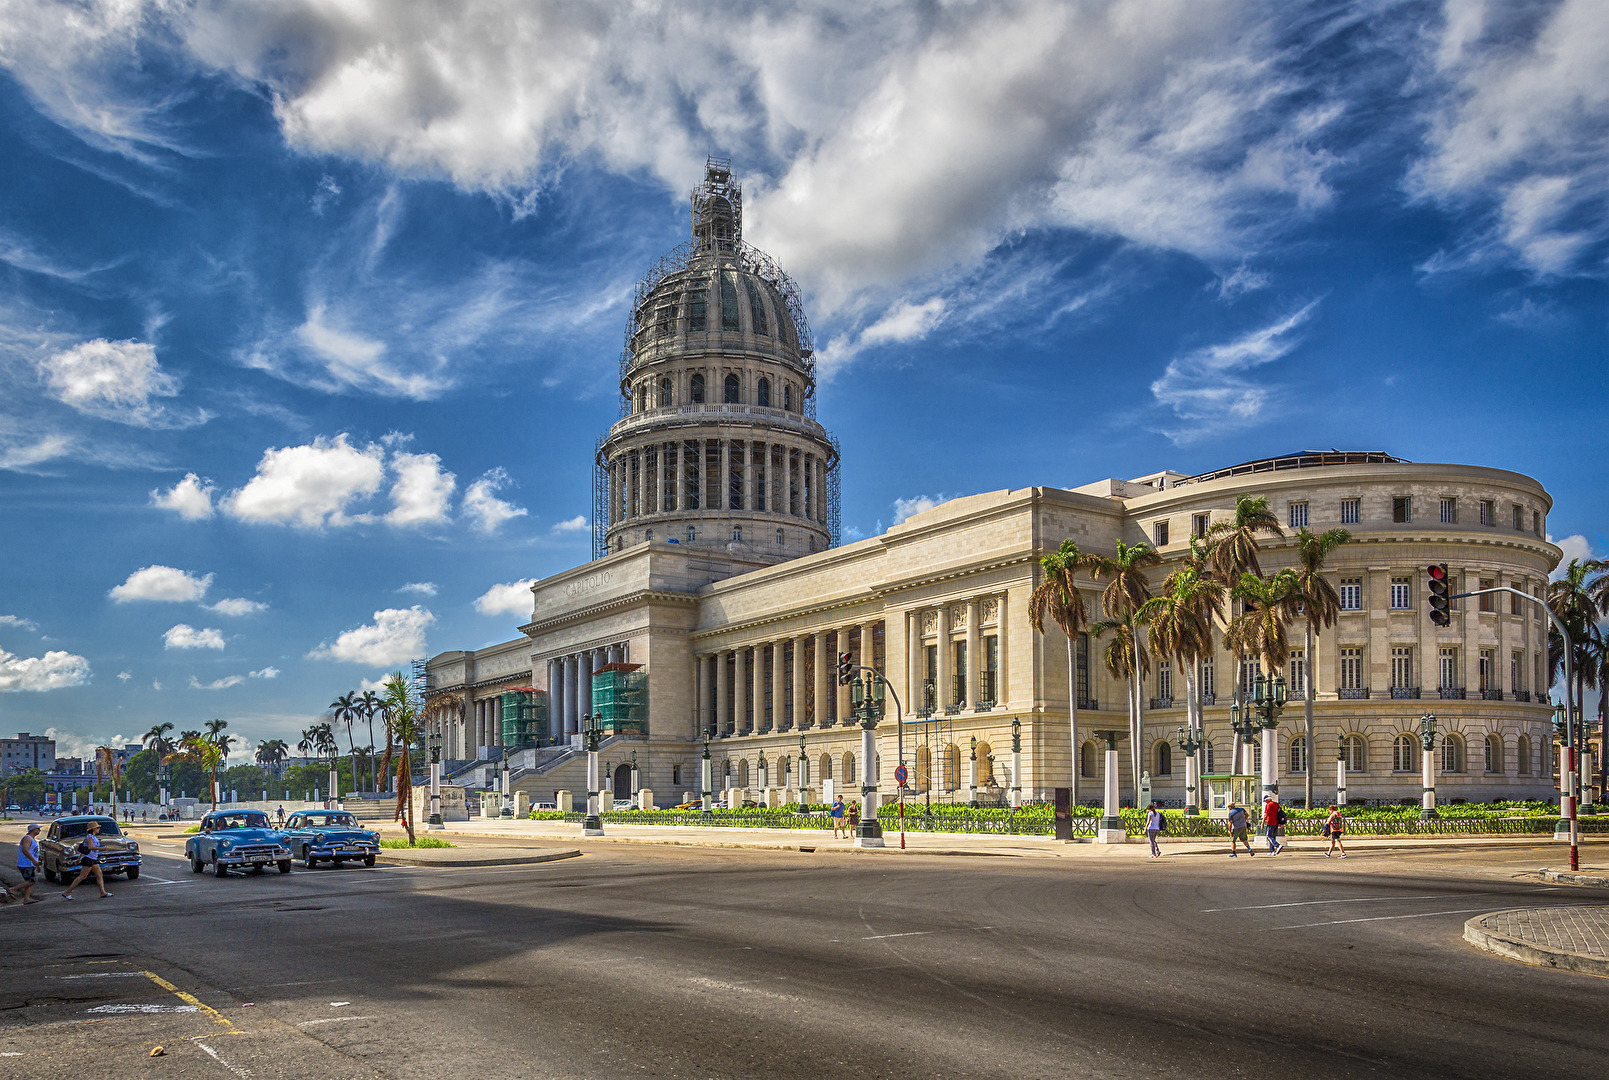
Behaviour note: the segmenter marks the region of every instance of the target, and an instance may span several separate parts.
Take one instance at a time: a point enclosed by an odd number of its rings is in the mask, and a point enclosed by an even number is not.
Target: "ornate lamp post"
[[[973,735],[970,739],[970,749],[968,771],[966,786],[966,800],[969,806],[976,808],[977,764],[977,738]]]
[[[1186,816],[1199,816],[1199,777],[1197,771],[1197,754],[1206,744],[1200,727],[1186,727],[1182,726],[1177,729],[1177,742],[1181,753],[1185,756],[1186,776],[1186,789],[1185,810]]]
[[[1244,709],[1239,703],[1232,703],[1230,707],[1230,721],[1232,729],[1236,735],[1234,772],[1241,773],[1248,771],[1250,762],[1244,748],[1257,744],[1259,737],[1259,726],[1250,714],[1249,705]]]
[[[598,753],[602,732],[595,716],[588,714],[582,717],[582,736],[587,755],[587,808],[582,831],[584,836],[602,836],[603,831],[599,809],[599,776]]]
[[[1020,779],[1021,771],[1021,723],[1020,718],[1012,718],[1012,791],[1011,802],[1013,809],[1020,809],[1022,805],[1022,800]]]
[[[806,751],[806,738],[802,733],[799,737],[798,780],[798,807],[801,814],[807,812],[807,804],[805,796],[805,792],[808,781],[808,773]]]
[[[630,795],[635,805],[640,785],[636,750],[632,750],[630,756]]]
[[[1344,808],[1347,804],[1347,761],[1345,737],[1344,735],[1338,740],[1336,799],[1337,806]]]
[[[426,827],[430,829],[443,829],[444,825],[441,813],[440,778],[442,738],[440,731],[433,729],[428,738],[430,758],[430,810]]]
[[[171,800],[171,767],[165,762],[158,767],[158,777],[160,788],[160,804],[165,810]]]
[[[1126,732],[1120,729],[1096,730],[1094,736],[1106,741],[1103,782],[1104,790],[1104,802],[1103,815],[1096,833],[1096,843],[1127,843],[1127,835],[1120,816],[1118,783],[1119,779],[1117,745],[1119,739],[1126,737]]]
[[[513,817],[510,772],[510,757],[508,745],[503,745],[502,752],[501,793],[502,800],[501,804],[500,817],[509,819]]]
[[[1279,723],[1279,715],[1288,700],[1284,676],[1276,674],[1270,679],[1260,673],[1253,682],[1253,695],[1250,707],[1257,717],[1262,731],[1262,786],[1264,799],[1270,796],[1278,797],[1279,787],[1277,730]]]
[[[701,815],[706,818],[712,818],[712,800],[713,768],[709,745],[709,732],[704,734],[704,747],[700,764],[700,789]]]
[[[1439,817],[1436,807],[1435,788],[1435,767],[1434,750],[1437,720],[1433,714],[1425,714],[1419,718],[1419,737],[1422,748],[1422,788],[1423,800],[1420,820],[1431,820]]]
[[[856,847],[883,847],[882,829],[877,817],[877,786],[875,778],[875,729],[884,712],[885,704],[884,682],[874,671],[866,670],[863,678],[856,678],[851,683],[851,695],[854,713],[859,719],[862,731],[861,766],[862,817],[856,828],[854,843]]]

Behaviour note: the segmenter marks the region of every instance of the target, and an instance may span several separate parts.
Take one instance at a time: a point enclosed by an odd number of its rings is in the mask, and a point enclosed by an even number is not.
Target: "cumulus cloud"
[[[479,531],[486,534],[494,533],[503,523],[513,518],[526,515],[528,510],[496,497],[495,491],[513,482],[505,470],[498,468],[492,470],[470,485],[466,491],[462,504],[463,515]]]
[[[4,614],[0,616],[0,626],[11,626],[37,632],[39,628],[37,624],[31,620],[16,615]]]
[[[155,489],[150,493],[152,504],[160,508],[174,511],[183,519],[189,521],[207,520],[213,516],[213,486],[210,481],[203,480],[194,473],[187,473],[185,477],[166,493]]]
[[[1562,0],[1553,4],[1505,4],[1463,0],[1447,4],[1425,65],[1427,80],[1440,91],[1429,107],[1424,153],[1410,173],[1410,188],[1419,196],[1474,215],[1481,224],[1468,250],[1431,265],[1450,265],[1491,256],[1513,261],[1541,275],[1585,271],[1602,274],[1609,223],[1609,80],[1609,7],[1597,0]]]
[[[455,474],[442,470],[440,458],[436,454],[398,452],[393,455],[391,467],[397,477],[390,492],[395,507],[384,517],[388,523],[401,526],[441,523],[449,520],[451,499],[456,487]]]
[[[384,449],[374,443],[360,449],[350,445],[344,432],[333,439],[319,437],[311,444],[266,450],[257,467],[256,474],[244,487],[227,495],[222,504],[226,512],[238,519],[255,523],[290,524],[306,528],[346,525],[361,519],[347,514],[353,503],[373,496],[385,481]]]
[[[210,628],[197,629],[182,623],[170,628],[163,636],[165,649],[192,649],[197,648],[222,649],[226,646],[221,631]]]
[[[258,613],[268,610],[269,604],[244,598],[225,598],[209,605],[204,605],[206,609],[222,615],[231,616],[241,616]]]
[[[402,593],[408,593],[430,597],[435,596],[438,591],[437,585],[432,582],[408,582],[395,591]]]
[[[120,681],[125,683],[133,678],[132,672],[126,670],[118,673],[117,677]]]
[[[915,515],[933,509],[952,497],[942,494],[931,496],[923,494],[908,498],[896,498],[893,503],[893,513],[892,525],[898,525]]]
[[[48,356],[39,363],[40,374],[52,396],[84,414],[137,426],[163,426],[165,411],[153,398],[176,396],[180,380],[161,370],[153,347],[148,343],[94,339]]]
[[[1548,541],[1561,549],[1562,554],[1560,563],[1551,576],[1551,580],[1559,580],[1567,572],[1569,564],[1572,560],[1587,561],[1597,557],[1588,538],[1581,534],[1574,534],[1560,538],[1548,535]]]
[[[943,297],[933,297],[919,304],[903,301],[896,304],[868,326],[856,334],[832,339],[817,355],[818,367],[824,377],[829,377],[866,348],[892,343],[904,343],[922,339],[942,321],[948,305]]]
[[[215,576],[211,573],[198,577],[179,569],[155,563],[131,573],[125,582],[111,589],[108,595],[115,601],[121,603],[135,601],[193,602],[202,600]]]
[[[531,578],[492,586],[475,601],[475,609],[483,615],[511,615],[528,617],[533,609],[533,599],[531,589],[537,579]]]
[[[374,622],[347,631],[339,635],[334,642],[321,645],[307,654],[310,659],[326,659],[377,666],[398,664],[425,654],[426,644],[425,629],[436,620],[431,612],[416,605],[406,609],[385,609],[374,613]]]
[[[575,533],[581,533],[589,530],[590,525],[585,515],[578,515],[572,518],[561,521],[552,526],[551,531],[556,534]]]
[[[91,673],[89,663],[86,658],[63,651],[49,651],[40,657],[20,657],[0,648],[0,692],[17,691],[45,691],[81,685],[88,681]]]
[[[1287,355],[1301,341],[1296,331],[1309,320],[1319,301],[1313,301],[1282,318],[1223,343],[1192,350],[1170,361],[1161,377],[1150,384],[1154,400],[1172,411],[1185,425],[1164,431],[1177,445],[1255,424],[1278,392],[1276,387],[1251,379],[1248,374]]]
[[[279,670],[270,666],[260,670],[250,672],[246,675],[231,675],[220,678],[207,683],[201,683],[197,677],[192,674],[189,678],[189,685],[192,689],[209,690],[218,690],[230,688],[244,683],[251,679],[274,679],[280,674]]]

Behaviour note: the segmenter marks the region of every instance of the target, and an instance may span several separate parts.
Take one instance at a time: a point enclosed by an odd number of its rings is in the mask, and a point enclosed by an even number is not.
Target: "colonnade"
[[[738,510],[779,514],[825,525],[827,518],[826,479],[827,462],[821,455],[793,442],[701,438],[644,444],[620,450],[609,463],[609,524],[645,515],[692,510]]]
[[[997,593],[910,611],[905,614],[907,635],[907,692],[912,713],[924,711],[925,687],[930,680],[934,686],[933,708],[938,712],[987,711],[1009,699],[999,673],[1005,670],[1004,636],[999,629],[1004,625],[1005,596]],[[959,651],[954,647],[964,643],[965,648]]]
[[[836,683],[836,653],[851,652],[855,663],[882,669],[875,650],[880,621],[764,641],[695,656],[693,677],[698,729],[715,737],[824,728],[846,722],[851,716],[850,687]]]
[[[629,643],[622,642],[547,659],[549,719],[549,737],[556,742],[581,731],[581,716],[592,713],[592,675],[607,664],[629,662]]]

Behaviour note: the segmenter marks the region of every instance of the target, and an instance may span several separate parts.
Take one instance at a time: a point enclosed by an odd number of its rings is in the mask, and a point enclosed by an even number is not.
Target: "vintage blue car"
[[[374,867],[379,846],[377,832],[359,828],[351,813],[334,810],[308,810],[295,812],[286,822],[287,841],[291,850],[311,870],[319,860],[326,860],[336,866],[348,859],[361,859],[365,866]]]
[[[215,810],[202,817],[200,832],[187,838],[184,848],[193,872],[201,873],[209,864],[218,878],[223,878],[233,868],[249,869],[255,873],[262,873],[268,865],[276,863],[281,874],[291,872],[291,852],[286,842],[284,833],[273,828],[266,813],[259,810]]]

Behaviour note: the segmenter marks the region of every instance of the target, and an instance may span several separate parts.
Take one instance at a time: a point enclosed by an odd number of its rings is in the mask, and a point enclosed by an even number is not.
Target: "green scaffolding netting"
[[[630,732],[647,733],[647,673],[641,669],[641,665],[623,664],[608,664],[592,675],[592,713],[598,726],[604,731],[614,733]]]
[[[504,745],[512,747],[535,747],[547,745],[549,741],[548,696],[545,691],[530,689],[509,689],[500,695],[502,741]]]

